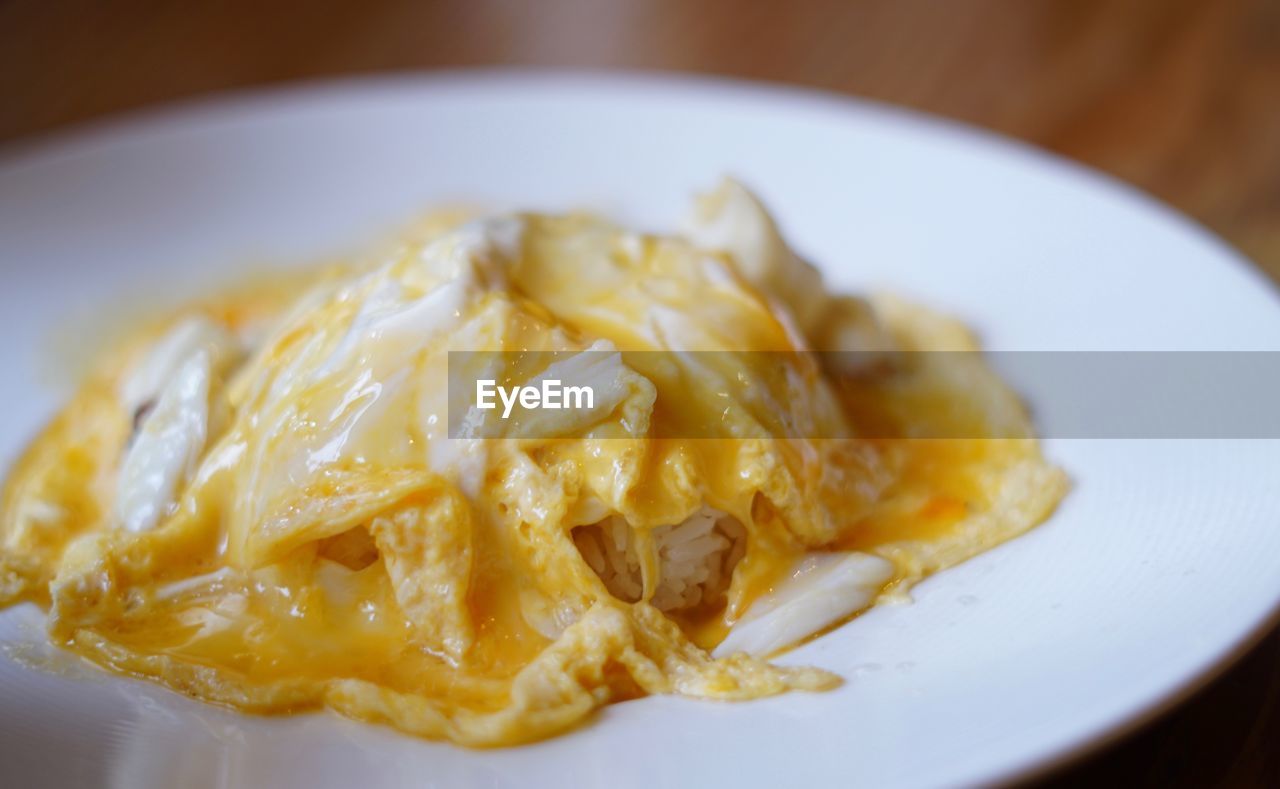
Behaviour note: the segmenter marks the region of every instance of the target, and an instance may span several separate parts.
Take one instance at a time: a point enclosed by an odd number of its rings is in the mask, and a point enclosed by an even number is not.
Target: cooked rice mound
[[[645,591],[642,564],[656,564],[658,581],[648,602],[662,612],[683,611],[723,601],[733,570],[745,551],[745,531],[738,521],[725,513],[705,506],[678,525],[661,526],[653,529],[648,546],[658,560],[643,561],[633,530],[620,515],[613,515],[598,523],[576,528],[573,533],[575,543],[590,566],[614,597],[632,603],[640,601]]]

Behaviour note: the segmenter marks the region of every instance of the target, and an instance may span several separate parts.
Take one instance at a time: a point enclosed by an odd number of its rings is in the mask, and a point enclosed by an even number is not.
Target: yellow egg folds
[[[829,296],[815,271],[790,251],[756,198],[730,181],[701,205],[683,236],[642,236],[591,216],[518,215],[434,222],[382,259],[251,292],[243,289],[181,310],[100,360],[80,391],[10,471],[0,511],[0,604],[30,599],[48,608],[50,638],[104,666],[245,711],[275,713],[321,708],[472,746],[508,745],[561,733],[609,702],[658,692],[729,700],[830,687],[840,680],[819,668],[777,667],[768,656],[935,572],[1016,535],[1048,516],[1067,488],[1064,475],[1042,459],[1021,406],[973,353],[942,365],[923,353],[909,370],[839,369],[807,351],[975,350],[959,324],[898,302]],[[541,413],[533,434],[513,435],[492,415],[450,431],[450,351],[505,352],[482,358],[513,380],[537,380],[539,352],[551,352],[599,385],[594,408]],[[756,369],[754,352],[784,360],[776,371]],[[918,439],[931,431],[965,437]]]

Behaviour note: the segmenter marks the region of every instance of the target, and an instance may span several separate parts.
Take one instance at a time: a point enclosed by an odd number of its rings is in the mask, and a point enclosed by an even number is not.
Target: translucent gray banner
[[[1029,413],[1036,435],[1066,438],[1280,438],[1280,352],[929,352],[877,354],[810,352],[616,352],[597,348],[580,352],[450,352],[449,357],[449,436],[456,438],[552,438],[568,436],[679,438],[765,437],[973,438],[1018,434]]]

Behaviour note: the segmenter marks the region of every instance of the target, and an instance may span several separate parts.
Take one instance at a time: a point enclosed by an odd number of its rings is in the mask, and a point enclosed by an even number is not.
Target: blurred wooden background
[[[870,3],[829,0],[490,0],[355,2],[324,0],[169,2],[134,0],[0,0],[0,143],[114,112],[224,89],[341,74],[484,65],[638,68],[684,70],[812,86],[917,108],[1013,135],[1115,174],[1196,217],[1280,280],[1280,0],[884,0]],[[1110,778],[1151,785],[1280,785],[1280,636],[1273,635],[1223,679],[1153,727],[1055,779],[1063,785]]]

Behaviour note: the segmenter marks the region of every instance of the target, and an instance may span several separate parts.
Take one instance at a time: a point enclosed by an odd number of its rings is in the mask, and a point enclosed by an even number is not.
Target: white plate
[[[65,393],[48,382],[49,338],[114,301],[121,313],[155,297],[170,301],[233,268],[348,249],[437,202],[466,199],[527,208],[595,207],[652,227],[670,227],[692,193],[728,171],[744,177],[776,209],[790,238],[842,287],[889,286],[967,317],[1000,349],[1276,349],[1280,342],[1280,304],[1251,267],[1205,232],[1123,186],[1040,153],[944,123],[839,98],[700,80],[493,73],[339,83],[197,104],[102,126],[13,153],[0,164],[0,366],[0,457],[10,459]],[[583,729],[541,745],[482,753],[418,740],[330,716],[259,720],[200,705],[146,684],[112,678],[68,660],[60,676],[32,671],[14,659],[39,648],[38,616],[28,607],[0,618],[10,658],[0,659],[0,769],[5,781],[141,786],[274,784],[295,787],[425,785],[619,786],[837,783],[879,787],[971,783],[1023,776],[1140,722],[1196,687],[1259,634],[1280,601],[1280,443],[1273,441],[1049,441],[1047,451],[1073,474],[1077,486],[1054,519],[1028,535],[919,586],[914,605],[881,608],[786,658],[839,671],[849,680],[839,691],[731,705],[658,697],[610,707]]]

